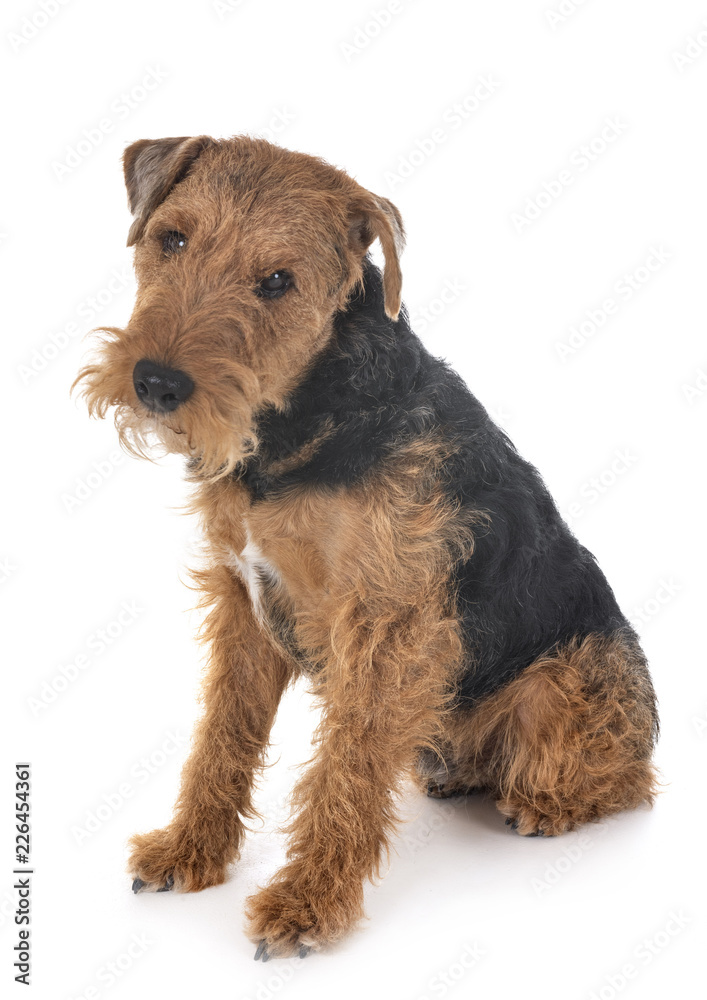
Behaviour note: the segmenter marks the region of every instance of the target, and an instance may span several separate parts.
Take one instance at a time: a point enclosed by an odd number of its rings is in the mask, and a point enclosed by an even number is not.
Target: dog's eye
[[[165,254],[173,254],[178,252],[184,248],[188,238],[182,233],[178,231],[169,231],[164,236],[162,240],[162,247]]]
[[[270,298],[276,298],[285,293],[292,283],[292,276],[286,271],[280,270],[261,280],[256,290],[257,294],[263,297]]]

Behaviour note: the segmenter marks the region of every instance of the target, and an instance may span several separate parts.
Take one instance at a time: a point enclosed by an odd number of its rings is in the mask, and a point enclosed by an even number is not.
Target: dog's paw
[[[132,849],[128,864],[128,871],[133,880],[132,885],[133,892],[151,891],[164,892],[173,889],[184,892],[194,892],[225,882],[227,862],[208,854],[208,846],[196,843],[188,834],[172,826],[146,833],[133,836],[130,841]]]
[[[307,892],[300,882],[295,883],[281,876],[247,900],[248,935],[257,945],[255,959],[265,961],[273,957],[299,956],[304,959],[312,950],[316,951],[344,936],[361,915],[359,898],[360,892],[352,893],[351,906],[343,899],[334,899],[326,894]]]
[[[497,808],[506,817],[506,825],[523,836],[531,837],[540,836],[556,836],[574,829],[578,824],[570,815],[548,816],[529,805],[509,802],[497,802]]]

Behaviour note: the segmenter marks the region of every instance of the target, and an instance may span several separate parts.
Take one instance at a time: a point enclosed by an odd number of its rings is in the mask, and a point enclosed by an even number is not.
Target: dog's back
[[[441,360],[430,355],[410,327],[404,309],[396,323],[385,316],[381,274],[370,259],[366,262],[363,286],[336,319],[335,336],[282,410],[266,409],[257,422],[259,452],[234,474],[246,485],[256,503],[306,485],[344,487],[358,483],[374,469],[396,459],[402,448],[416,440],[446,441],[451,451],[439,473],[450,502],[477,512],[473,556],[450,566],[449,590],[454,593],[467,650],[466,668],[459,680],[458,701],[470,704],[499,689],[544,653],[571,640],[631,630],[595,558],[571,535],[536,469],[524,460],[456,373]],[[287,464],[287,456],[299,456],[307,446],[312,452],[307,461]]]

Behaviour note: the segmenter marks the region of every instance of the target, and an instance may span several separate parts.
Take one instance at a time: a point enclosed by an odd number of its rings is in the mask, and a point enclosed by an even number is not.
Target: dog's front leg
[[[254,776],[262,761],[280,698],[291,675],[291,665],[276,652],[255,620],[247,592],[241,581],[225,566],[217,566],[198,575],[204,591],[204,604],[212,606],[204,626],[204,638],[210,645],[210,659],[203,692],[204,711],[196,730],[193,748],[182,773],[181,789],[172,822],[166,828],[133,837],[129,867],[135,891],[150,888],[160,891],[174,887],[183,891],[195,891],[224,882],[227,865],[237,857],[244,835],[243,817],[253,816],[251,794]]]
[[[449,691],[449,668],[454,659],[456,636],[453,623],[432,603],[395,609],[345,608],[339,613],[329,655],[322,669],[320,689],[324,712],[317,736],[317,753],[293,794],[297,813],[292,823],[287,863],[270,884],[248,900],[249,935],[258,943],[257,957],[307,952],[340,938],[363,916],[363,881],[376,875],[395,821],[393,796],[420,748],[433,742],[441,713]]]

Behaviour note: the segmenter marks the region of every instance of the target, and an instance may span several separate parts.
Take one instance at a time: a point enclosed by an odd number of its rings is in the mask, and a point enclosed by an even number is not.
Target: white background
[[[2,13],[4,140],[0,260],[4,284],[2,615],[4,697],[0,960],[5,995],[29,995],[12,977],[13,766],[24,758],[33,763],[33,987],[36,998],[271,997],[537,997],[572,1000],[698,995],[705,985],[704,761],[707,744],[707,684],[701,635],[704,623],[704,430],[707,413],[707,349],[705,345],[707,10],[704,0],[468,3],[409,0],[390,12],[384,1],[232,3],[121,0],[46,2],[5,3]],[[288,147],[323,156],[399,206],[408,228],[403,295],[430,350],[448,358],[542,474],[580,539],[597,555],[629,617],[638,623],[660,696],[663,732],[657,758],[667,786],[656,806],[555,840],[524,840],[509,832],[492,804],[475,799],[455,807],[407,795],[402,807],[408,818],[384,882],[367,892],[368,922],[338,947],[305,960],[256,964],[243,928],[243,899],[277,870],[284,844],[277,831],[315,720],[304,687],[287,697],[275,727],[272,762],[258,793],[266,824],[253,832],[228,884],[196,895],[133,896],[124,870],[127,836],[168,821],[198,704],[199,659],[191,594],[181,580],[195,546],[194,526],[178,511],[186,496],[178,459],[155,465],[117,457],[112,423],[93,423],[68,391],[86,348],[80,339],[93,325],[126,323],[133,297],[120,153],[138,137],[262,133]],[[653,271],[640,270],[655,248],[664,262]],[[599,138],[609,119],[620,133],[608,144]],[[584,322],[571,350],[557,348]],[[591,163],[578,150],[594,141]],[[617,306],[602,322],[605,299]]]

